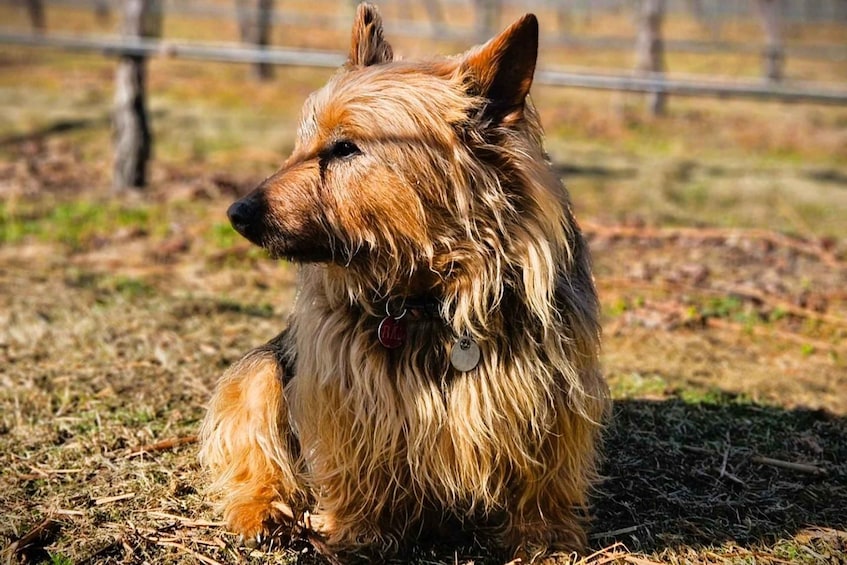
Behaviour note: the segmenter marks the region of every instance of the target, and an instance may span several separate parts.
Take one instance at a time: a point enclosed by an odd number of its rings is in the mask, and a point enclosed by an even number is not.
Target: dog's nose
[[[242,199],[233,203],[227,210],[227,215],[232,225],[237,231],[243,235],[255,218],[256,206],[252,200],[246,199]]]

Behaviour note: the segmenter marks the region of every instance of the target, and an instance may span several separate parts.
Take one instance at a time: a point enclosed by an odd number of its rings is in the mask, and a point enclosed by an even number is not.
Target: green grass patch
[[[209,241],[219,248],[224,249],[231,248],[244,240],[233,228],[229,223],[223,222],[218,222],[211,225],[208,231],[207,236]]]
[[[74,560],[67,556],[60,553],[50,554],[50,565],[74,565]]]
[[[668,385],[667,380],[659,374],[645,374],[634,372],[627,374],[621,374],[609,375],[608,379],[613,398],[619,399],[624,398],[633,398],[641,396],[651,396],[662,395],[667,391]]]
[[[124,228],[147,230],[151,227],[152,215],[148,205],[142,204],[131,206],[111,202],[107,203],[88,200],[80,200],[51,204],[43,201],[32,205],[25,205],[19,208],[0,201],[0,243],[15,244],[31,238],[48,243],[59,243],[75,251],[87,248],[96,237],[109,238],[118,230]]]
[[[141,279],[125,276],[117,276],[109,278],[110,285],[114,292],[130,299],[152,295],[154,292],[154,287]]]
[[[752,304],[738,296],[730,295],[723,296],[712,296],[693,301],[693,303],[688,305],[685,311],[685,317],[690,321],[702,320],[708,318],[716,318],[734,321],[748,327],[758,324],[777,322],[786,316],[786,312],[779,310],[763,313]]]
[[[110,297],[120,296],[127,299],[136,299],[151,296],[157,291],[153,285],[142,279],[125,275],[111,275],[76,269],[69,269],[65,277],[65,283],[68,287],[80,289],[87,289],[94,292],[101,303]]]
[[[197,299],[191,298],[174,306],[172,310],[173,315],[181,318],[186,317],[210,317],[222,314],[235,314],[261,318],[273,318],[276,314],[273,305],[267,302],[247,303],[229,298],[209,299]]]
[[[222,300],[218,302],[218,310],[221,312],[229,312],[248,315],[253,317],[270,318],[274,316],[274,309],[272,305],[268,303],[252,304],[244,304],[236,301],[228,300]]]
[[[753,401],[746,395],[732,394],[717,388],[685,388],[676,392],[679,399],[687,404],[698,405],[728,406],[733,405],[744,405],[749,404]]]

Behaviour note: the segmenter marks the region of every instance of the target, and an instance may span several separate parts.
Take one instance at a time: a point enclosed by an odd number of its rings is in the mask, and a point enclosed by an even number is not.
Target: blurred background
[[[541,27],[540,59],[532,96],[545,126],[547,151],[573,197],[576,213],[591,244],[603,306],[604,364],[619,408],[609,441],[615,453],[606,488],[619,503],[599,506],[593,544],[599,548],[620,543],[647,556],[719,563],[715,555],[794,560],[793,555],[844,557],[847,497],[847,163],[847,0],[387,0],[378,2],[395,54],[409,58],[458,53],[492,36],[526,11],[538,14]],[[236,560],[231,539],[185,520],[216,517],[203,494],[191,444],[211,388],[223,368],[282,328],[294,294],[294,267],[268,258],[237,235],[225,219],[227,205],[277,169],[292,148],[301,105],[344,61],[356,2],[334,0],[0,0],[0,480],[0,547],[14,541],[14,554],[80,561],[198,559]],[[623,479],[645,472],[679,496],[674,501]],[[750,454],[812,466],[798,476],[768,463],[749,464]],[[652,526],[644,527],[638,511],[649,506]]]
[[[587,158],[594,168],[592,192],[608,201],[599,173],[644,172],[642,167],[614,167],[608,161],[638,154],[674,158],[759,156],[818,170],[817,178],[844,180],[824,170],[844,158],[843,107],[847,100],[847,4],[842,0],[749,0],[741,3],[718,0],[571,1],[427,0],[404,2],[397,0],[380,4],[396,52],[408,58],[458,52],[493,35],[525,11],[536,11],[542,24],[542,44],[535,95],[550,137],[553,160],[576,169]],[[289,151],[301,101],[343,61],[356,2],[277,0],[128,0],[7,0],[1,3],[3,58],[3,148],[25,141],[86,139],[87,163],[111,162],[114,189],[139,188],[156,180],[170,164],[204,163],[231,174],[269,170]],[[687,223],[696,219],[689,214],[673,213],[664,202],[665,212]],[[101,135],[113,128],[118,132],[114,139]],[[634,215],[651,211],[626,207]],[[615,190],[620,199],[632,191]],[[577,190],[583,179],[571,179]]]

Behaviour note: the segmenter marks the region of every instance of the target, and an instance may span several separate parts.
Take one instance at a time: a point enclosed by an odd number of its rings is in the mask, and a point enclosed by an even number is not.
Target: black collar
[[[413,319],[417,319],[425,317],[432,318],[437,318],[441,317],[441,309],[442,303],[440,299],[432,295],[418,295],[409,297],[400,296],[396,296],[380,301],[374,303],[374,309],[379,317],[390,317],[398,319],[408,316]]]

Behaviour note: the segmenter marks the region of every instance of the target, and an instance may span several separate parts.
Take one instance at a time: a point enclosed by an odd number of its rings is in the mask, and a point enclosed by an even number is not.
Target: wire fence
[[[252,64],[261,63],[284,66],[336,68],[343,64],[346,55],[336,52],[315,50],[271,48],[257,49],[235,44],[210,43],[197,41],[185,42],[138,38],[129,40],[119,36],[96,37],[61,34],[42,35],[0,29],[0,43],[19,45],[56,48],[114,56],[165,57],[220,62]],[[716,80],[688,77],[677,78],[662,74],[602,74],[560,69],[540,69],[536,75],[535,83],[551,86],[650,93],[658,92],[677,95],[806,102],[847,105],[847,89],[830,87],[813,83],[789,82],[776,83],[763,81]]]
[[[670,0],[667,7],[668,12],[686,13],[712,29],[711,35],[719,36],[719,25],[739,19],[753,17],[750,1],[734,2],[715,0]],[[475,36],[479,31],[467,22],[448,21],[442,15],[441,19],[419,20],[401,17],[386,20],[386,30],[396,36],[462,41]],[[607,13],[624,13],[632,8],[632,0],[606,0],[601,2],[584,0],[541,0],[501,1],[502,5],[515,7],[525,11],[542,9],[558,11],[562,19],[582,19]],[[781,0],[781,16],[786,23],[847,22],[847,0]],[[231,20],[241,17],[255,18],[256,8],[236,8],[235,3],[213,4],[206,0],[168,0],[158,8],[163,13],[203,18]],[[664,47],[667,52],[708,54],[712,53],[761,54],[767,47],[760,41],[739,42],[715,37],[707,40],[665,38]],[[556,33],[545,34],[545,44],[572,48],[631,51],[633,43],[633,37],[596,34],[573,33],[562,23]],[[275,26],[285,26],[344,30],[349,24],[350,15],[341,10],[329,15],[310,13],[286,8],[283,1],[269,17]],[[814,60],[847,61],[847,45],[818,42],[797,42],[788,37],[785,48],[787,57]],[[91,11],[98,6],[115,7],[105,0],[59,0],[49,0],[44,4]],[[472,10],[472,0],[438,0],[441,6]],[[346,0],[336,0],[340,5],[356,3]],[[397,4],[398,0],[390,1],[382,0],[384,4]]]
[[[135,153],[144,153],[150,133],[147,129],[144,74],[138,62],[151,57],[176,58],[267,66],[271,65],[326,68],[337,68],[345,62],[346,55],[338,52],[267,45],[267,40],[250,42],[242,30],[242,43],[217,43],[160,38],[162,15],[176,13],[241,21],[247,11],[255,18],[259,12],[246,1],[238,4],[208,0],[124,0],[114,3],[107,0],[50,0],[49,4],[83,9],[100,14],[121,7],[125,33],[121,35],[77,35],[46,30],[43,15],[44,0],[16,0],[42,9],[40,26],[33,24],[33,31],[23,31],[18,28],[0,27],[0,44],[93,53],[114,57],[118,60],[115,116],[124,115],[124,120],[113,119],[132,130],[125,144],[126,156],[120,153],[121,143],[116,143],[116,187],[135,185],[135,181],[120,178],[124,163],[132,160]],[[656,101],[671,95],[847,105],[847,86],[783,80],[781,73],[757,80],[674,75],[661,72],[646,72],[643,66],[640,71],[611,71],[603,73],[578,69],[542,68],[536,72],[535,83],[548,86],[651,94]],[[787,56],[847,62],[847,43],[837,42],[812,44],[792,43],[774,50],[774,44],[760,40],[745,43],[705,40],[663,40],[663,50],[709,53],[759,54],[781,65]],[[435,5],[477,4],[477,20],[464,18],[462,26],[449,21],[443,14],[414,20],[410,10],[398,11],[399,19],[385,18],[389,34],[419,36],[467,42],[480,39],[480,33],[490,33],[479,26],[483,0],[432,0],[419,5],[431,11]],[[304,26],[312,29],[347,28],[350,18],[341,10],[322,15],[295,11],[266,11],[260,16],[290,26]],[[561,30],[556,34],[547,34],[549,43],[589,49],[634,49],[634,38],[570,34]],[[606,0],[591,2],[584,0],[532,0],[518,4],[523,11],[535,5],[546,9],[596,12],[632,9],[632,1]],[[667,0],[668,9],[698,9],[700,18],[709,13],[724,18],[742,13],[738,5],[752,2],[735,3],[718,0]],[[837,16],[847,22],[847,0],[821,0]],[[143,180],[144,156],[135,175]],[[793,13],[784,0],[772,0],[781,3],[787,15]],[[804,15],[820,13],[821,4]],[[135,21],[134,32],[125,27],[129,21]],[[729,11],[708,11],[734,5]],[[336,0],[341,5],[354,3],[346,0]],[[143,31],[149,23],[152,31]],[[661,70],[662,66],[645,68]]]
[[[633,0],[499,0],[503,7],[525,10],[553,9],[580,18],[590,17],[610,13],[626,12],[632,9]],[[693,15],[710,22],[725,22],[754,15],[755,9],[752,0],[666,0],[666,11],[672,14]],[[847,3],[843,0],[778,0],[784,20],[791,23],[847,22]],[[168,13],[186,13],[219,17],[231,17],[234,12],[234,7],[212,3],[208,0],[165,0],[162,9]],[[49,0],[48,4],[84,9],[120,7],[120,2],[113,0]],[[460,7],[470,9],[474,6],[473,0],[438,0],[439,5],[446,8]],[[380,5],[393,6],[408,5],[412,0],[380,0]],[[353,5],[359,0],[336,0],[339,5]],[[0,0],[8,3],[21,0]]]

